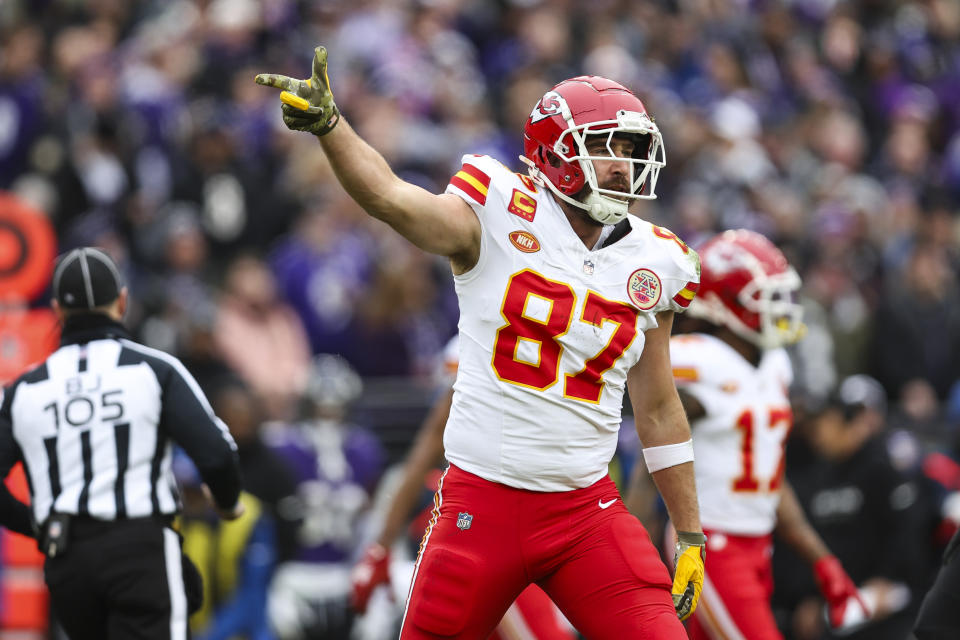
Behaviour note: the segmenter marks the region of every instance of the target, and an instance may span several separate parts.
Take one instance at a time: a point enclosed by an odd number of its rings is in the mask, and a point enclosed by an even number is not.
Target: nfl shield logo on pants
[[[473,516],[465,512],[461,512],[458,514],[457,527],[462,530],[466,530],[470,528],[473,520]]]

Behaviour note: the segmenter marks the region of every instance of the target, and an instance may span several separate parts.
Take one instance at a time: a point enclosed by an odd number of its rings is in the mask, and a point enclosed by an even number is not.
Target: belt
[[[151,516],[139,518],[131,518],[112,520],[104,520],[83,516],[72,516],[70,522],[70,539],[81,539],[99,536],[112,531],[129,526],[137,526],[150,524],[160,528],[173,526],[174,515],[163,515],[161,516]]]

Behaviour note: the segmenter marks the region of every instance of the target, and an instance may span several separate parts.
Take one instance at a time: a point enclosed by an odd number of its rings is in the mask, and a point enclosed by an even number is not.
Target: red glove
[[[856,586],[847,574],[836,556],[830,555],[821,558],[814,563],[813,570],[820,590],[828,606],[830,625],[835,628],[842,624],[848,603],[851,598],[855,599],[869,616],[869,610],[861,598]]]
[[[365,613],[372,593],[378,585],[389,585],[390,581],[389,572],[390,551],[378,543],[374,543],[367,547],[361,559],[354,567],[351,573],[351,604],[356,611],[361,614]]]

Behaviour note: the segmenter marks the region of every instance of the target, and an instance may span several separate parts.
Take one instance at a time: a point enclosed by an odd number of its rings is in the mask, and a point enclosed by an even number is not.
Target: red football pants
[[[521,490],[485,480],[451,465],[441,482],[435,500],[435,511],[422,545],[410,591],[401,634],[401,640],[432,638],[487,639],[518,594],[533,582],[543,589],[580,633],[593,640],[620,640],[627,638],[686,639],[686,632],[676,616],[670,593],[672,581],[641,523],[625,509],[614,484],[607,476],[588,488],[566,492],[546,493]]]
[[[545,592],[535,585],[529,585],[509,608],[490,637],[490,640],[575,640],[575,633],[561,620],[556,606]]]
[[[770,600],[773,590],[771,559],[772,543],[771,536],[738,536],[707,530],[706,574],[702,593],[697,609],[688,624],[689,637],[694,640],[782,640],[771,611]]]

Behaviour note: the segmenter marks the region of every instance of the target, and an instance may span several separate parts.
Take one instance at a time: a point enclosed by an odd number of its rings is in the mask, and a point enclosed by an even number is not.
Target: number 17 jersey
[[[460,359],[453,404],[443,440],[448,461],[489,481],[535,491],[564,491],[587,487],[603,477],[616,447],[627,372],[640,358],[645,342],[643,332],[657,326],[656,313],[685,310],[699,285],[698,256],[670,232],[631,215],[614,230],[609,242],[599,249],[589,250],[577,235],[551,193],[489,157],[468,155],[445,191],[461,196],[477,214],[482,228],[480,257],[474,268],[454,278],[460,306]]]

